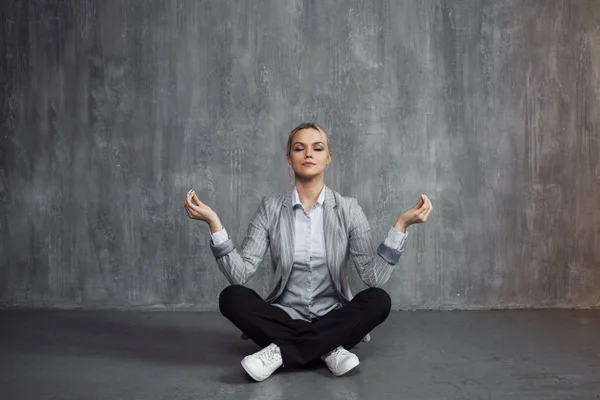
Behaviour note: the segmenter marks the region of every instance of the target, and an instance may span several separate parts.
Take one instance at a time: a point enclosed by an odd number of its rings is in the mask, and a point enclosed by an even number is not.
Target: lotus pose
[[[251,221],[240,250],[236,249],[216,213],[199,199],[193,190],[188,191],[184,204],[189,218],[206,222],[211,232],[210,246],[219,268],[231,284],[219,294],[220,313],[263,349],[244,358],[241,363],[246,372],[256,381],[265,380],[280,367],[293,368],[312,364],[321,358],[335,376],[341,376],[359,364],[358,356],[349,351],[361,341],[369,341],[369,332],[387,319],[391,308],[390,296],[381,288],[391,276],[403,252],[408,226],[426,221],[433,209],[428,196],[422,195],[415,206],[400,214],[383,241],[375,248],[372,241],[369,223],[356,199],[343,196],[324,185],[324,174],[332,159],[329,136],[321,126],[315,123],[302,123],[290,133],[287,144],[287,160],[294,173],[295,186],[285,193],[264,197]],[[274,277],[266,299],[243,285],[254,275],[268,248],[270,253]],[[348,283],[349,267],[352,263],[367,288],[353,296]]]

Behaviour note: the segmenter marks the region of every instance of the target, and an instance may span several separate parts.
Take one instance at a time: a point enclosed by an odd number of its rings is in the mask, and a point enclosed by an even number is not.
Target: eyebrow
[[[318,142],[314,142],[313,145],[316,144],[323,144],[324,146],[324,143],[320,141]],[[295,142],[294,145],[299,144],[305,145],[304,144],[303,142],[302,142]]]

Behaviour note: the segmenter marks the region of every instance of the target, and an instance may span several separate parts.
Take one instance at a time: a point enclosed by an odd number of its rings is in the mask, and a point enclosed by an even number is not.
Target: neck
[[[307,203],[311,204],[315,204],[324,186],[324,182],[323,179],[317,179],[309,181],[303,181],[297,178],[296,177],[295,182],[296,189],[298,193],[299,199],[302,204],[306,204]]]

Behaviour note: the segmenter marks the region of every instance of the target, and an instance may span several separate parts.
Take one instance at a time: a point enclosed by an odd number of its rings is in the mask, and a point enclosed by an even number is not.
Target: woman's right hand
[[[210,225],[214,225],[219,220],[217,214],[208,206],[200,201],[192,188],[188,193],[184,202],[184,206],[188,215],[190,219],[193,219],[203,221]]]

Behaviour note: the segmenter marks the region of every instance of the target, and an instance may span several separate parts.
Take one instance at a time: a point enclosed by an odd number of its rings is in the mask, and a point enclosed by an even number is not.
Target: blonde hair
[[[318,131],[325,140],[327,147],[328,154],[331,150],[331,146],[330,139],[328,134],[323,127],[318,124],[314,122],[303,122],[292,130],[288,138],[287,145],[287,150],[286,154],[288,157],[291,151],[292,141],[295,134],[297,131],[305,129],[314,129]]]

